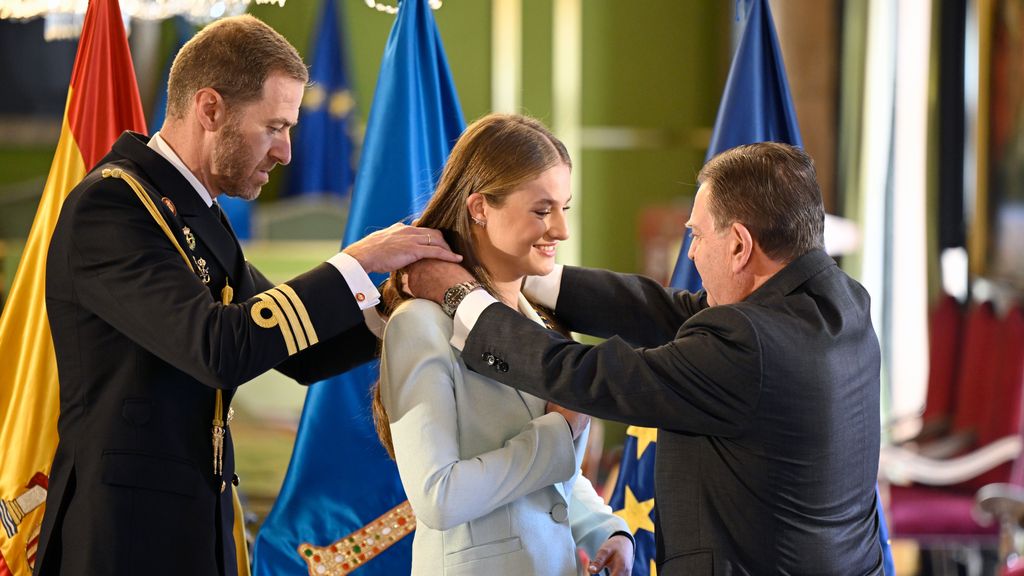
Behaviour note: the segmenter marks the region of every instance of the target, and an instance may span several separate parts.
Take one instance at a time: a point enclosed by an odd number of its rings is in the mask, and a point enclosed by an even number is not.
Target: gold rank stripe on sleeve
[[[255,324],[263,328],[271,328],[276,326],[280,329],[289,357],[319,342],[311,320],[305,307],[298,295],[291,287],[285,283],[256,295],[260,301],[251,308],[251,316]]]
[[[191,261],[178,242],[170,228],[154,203],[136,179],[130,174],[119,168],[107,168],[102,170],[101,175],[105,178],[113,177],[125,181],[136,194],[149,213],[177,250],[184,260],[189,269],[194,271]]]
[[[293,305],[296,314],[304,329],[310,346],[314,345],[318,343],[318,339],[310,317],[304,305],[298,295],[291,286],[284,284],[275,287],[286,295]]]

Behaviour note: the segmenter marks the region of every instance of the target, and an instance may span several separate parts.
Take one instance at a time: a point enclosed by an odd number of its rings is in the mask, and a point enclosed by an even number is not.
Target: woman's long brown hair
[[[501,207],[508,195],[556,165],[572,166],[565,145],[537,120],[522,115],[490,114],[472,123],[459,138],[451,152],[443,170],[434,194],[416,225],[441,230],[452,251],[463,256],[462,265],[489,291],[493,293],[493,284],[487,271],[478,260],[472,232],[473,223],[467,207],[467,198],[474,193],[482,194],[489,206]],[[382,444],[393,459],[394,452],[389,419],[381,400],[379,380],[373,388],[373,413],[375,428]],[[402,301],[411,298],[400,290],[399,271],[395,271],[382,286],[380,312],[388,317]]]

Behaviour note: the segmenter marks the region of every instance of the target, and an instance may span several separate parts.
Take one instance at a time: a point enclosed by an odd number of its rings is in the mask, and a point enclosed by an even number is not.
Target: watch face
[[[458,306],[465,297],[474,289],[479,286],[479,283],[473,282],[464,282],[451,287],[445,292],[442,302],[442,308],[445,313],[451,317],[453,317]]]
[[[456,309],[462,298],[462,292],[463,286],[460,284],[447,289],[443,297],[442,308],[445,313],[450,316],[454,316],[455,309]]]

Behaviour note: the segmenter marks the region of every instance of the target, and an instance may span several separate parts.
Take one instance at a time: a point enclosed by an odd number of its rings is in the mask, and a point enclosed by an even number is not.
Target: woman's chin
[[[554,260],[550,258],[550,260],[531,266],[531,270],[526,274],[530,276],[544,276],[552,272],[554,268]]]

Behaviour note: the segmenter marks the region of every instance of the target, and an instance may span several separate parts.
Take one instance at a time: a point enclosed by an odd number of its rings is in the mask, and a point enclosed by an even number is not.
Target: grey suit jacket
[[[574,442],[564,417],[556,413],[545,414],[546,401],[527,395],[466,369],[459,352],[449,344],[453,323],[435,303],[414,299],[397,307],[384,331],[381,370],[381,396],[389,416],[399,474],[418,521],[413,544],[413,575],[501,575],[574,576],[578,573],[576,549],[579,545],[592,555],[613,532],[628,530],[624,521],[613,514],[579,471],[587,436],[585,432]],[[519,317],[537,316],[523,298]]]
[[[869,298],[865,290],[841,271],[826,253],[814,250],[791,263],[741,303],[707,308],[705,295],[666,290],[649,279],[593,270],[565,268],[556,313],[572,330],[609,338],[595,347],[579,344],[516,317],[501,306],[488,306],[469,335],[463,354],[468,367],[529,393],[596,416],[659,429],[656,470],[658,574],[876,574],[882,571],[874,493],[879,448],[879,346],[869,317]],[[507,365],[507,372],[496,372],[484,359],[490,354]]]

